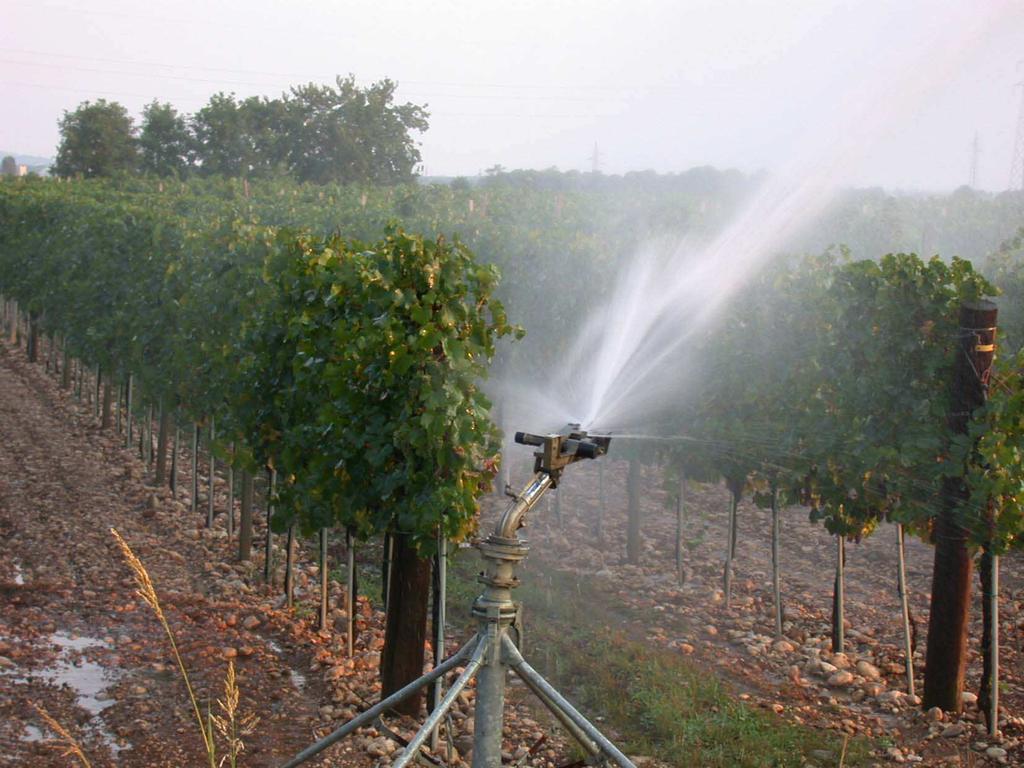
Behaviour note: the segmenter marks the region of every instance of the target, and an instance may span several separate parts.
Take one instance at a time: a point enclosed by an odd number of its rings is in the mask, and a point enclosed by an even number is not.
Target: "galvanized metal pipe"
[[[318,622],[320,631],[326,631],[328,622],[329,579],[328,568],[328,528],[321,528],[319,532],[319,565],[320,587],[320,600]]]
[[[552,485],[552,480],[549,474],[542,472],[538,472],[530,483],[507,508],[499,522],[494,535],[504,539],[516,539],[518,529],[522,526],[524,517],[540,498]]]
[[[507,662],[524,681],[528,680],[541,690],[548,699],[568,716],[576,726],[592,739],[604,754],[622,768],[637,768],[634,764],[609,740],[581,714],[554,688],[526,662],[510,639],[506,636],[502,638],[503,656]]]
[[[904,530],[902,524],[896,524],[897,540],[897,574],[898,594],[901,606],[901,625],[903,637],[905,660],[905,667],[908,695],[912,696],[916,695],[914,673],[912,639],[910,620],[909,598],[907,590],[905,560]]]
[[[589,736],[573,722],[566,712],[560,709],[531,678],[519,675],[524,683],[560,723],[565,729],[590,755],[595,756],[601,754],[601,750]]]
[[[999,556],[991,554],[991,573],[989,619],[990,646],[989,651],[990,655],[989,696],[988,730],[991,737],[995,737],[998,733],[999,693],[999,586]]]
[[[346,531],[346,557],[347,561],[346,592],[346,644],[348,659],[354,656],[355,629],[356,593],[356,567],[353,531],[349,527]]]
[[[479,641],[469,662],[462,673],[453,684],[441,702],[433,711],[393,765],[392,768],[404,768],[416,755],[426,740],[434,731],[447,711],[449,710],[459,694],[476,674],[492,641],[486,638]]]
[[[474,636],[470,641],[440,666],[407,685],[356,717],[327,736],[308,747],[282,766],[280,768],[294,768],[309,760],[350,733],[372,721],[389,708],[407,698],[435,678],[444,674],[457,666],[469,655],[474,652],[479,641],[479,636]]]
[[[776,637],[781,638],[783,634],[783,612],[781,594],[780,561],[780,525],[778,503],[778,488],[773,482],[771,490],[771,526],[772,584],[773,594],[775,629]]]
[[[495,622],[488,629],[498,630],[492,635],[493,641],[488,649],[489,653],[480,672],[476,688],[474,743],[472,759],[472,768],[500,768],[506,681],[508,669],[502,658],[502,645],[499,639],[504,638],[504,628],[499,629]]]
[[[434,667],[438,666],[445,653],[446,589],[447,537],[442,525],[438,528],[437,581],[435,596],[434,625]],[[432,692],[433,710],[435,711],[441,706],[443,693],[443,682],[439,679],[434,683]],[[436,726],[431,735],[431,750],[438,748],[439,730]]]

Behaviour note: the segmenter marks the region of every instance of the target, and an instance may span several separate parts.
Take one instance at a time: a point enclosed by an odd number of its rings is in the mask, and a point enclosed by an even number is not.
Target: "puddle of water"
[[[52,667],[41,673],[58,686],[67,686],[76,692],[78,704],[94,716],[98,715],[105,709],[113,705],[114,700],[102,695],[113,681],[114,676],[103,667],[89,660],[79,658],[73,661],[66,659],[61,659]],[[63,650],[62,656],[67,656],[69,651],[75,653],[91,648],[109,648],[102,640],[92,638],[72,635],[62,632],[51,634],[51,642]]]
[[[116,680],[117,674],[96,663],[81,657],[82,650],[110,647],[101,640],[60,631],[53,634],[48,638],[50,644],[61,650],[53,663],[35,670],[29,678],[15,673],[14,682],[31,683],[41,678],[51,685],[70,690],[76,696],[76,704],[86,710],[92,716],[89,725],[116,756],[122,749],[115,737],[106,727],[99,715],[116,702],[104,692]],[[22,741],[35,742],[51,738],[50,734],[45,733],[35,725],[25,723]]]
[[[293,668],[289,667],[290,678],[293,685],[297,690],[301,691],[305,688],[307,681],[305,675],[301,672]],[[280,645],[275,641],[271,639],[265,639],[266,643],[275,654],[284,659],[284,652]]]

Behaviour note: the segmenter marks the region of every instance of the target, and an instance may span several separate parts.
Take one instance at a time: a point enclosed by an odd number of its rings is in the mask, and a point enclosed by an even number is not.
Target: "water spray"
[[[518,649],[521,605],[512,600],[512,590],[520,585],[515,570],[529,549],[518,534],[527,514],[548,489],[556,488],[566,467],[580,460],[598,458],[608,452],[611,436],[590,434],[571,423],[564,432],[541,435],[517,432],[514,442],[535,447],[534,475],[519,494],[509,493],[512,499],[493,532],[477,545],[486,566],[479,578],[484,588],[471,607],[478,624],[477,632],[462,648],[428,673],[389,696],[296,756],[281,768],[295,768],[360,727],[367,725],[385,711],[464,662],[465,668],[391,767],[406,768],[441,722],[459,694],[473,678],[477,677],[472,768],[500,768],[506,681],[511,669],[588,754],[590,764],[613,762],[621,768],[635,768],[634,764],[528,663]]]

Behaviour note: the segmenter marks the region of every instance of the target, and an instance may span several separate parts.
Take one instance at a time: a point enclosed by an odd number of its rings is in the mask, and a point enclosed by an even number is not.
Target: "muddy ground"
[[[21,349],[0,343],[0,533],[5,555],[0,559],[0,766],[70,766],[78,763],[54,747],[53,734],[33,707],[42,707],[73,735],[94,767],[153,768],[205,765],[204,748],[194,713],[160,623],[134,593],[134,582],[109,530],[116,527],[150,572],[204,713],[208,705],[217,715],[229,659],[236,665],[243,713],[260,717],[255,730],[246,736],[241,766],[275,766],[379,699],[378,662],[383,641],[382,614],[364,598],[358,602],[356,654],[347,658],[343,585],[333,589],[330,632],[318,632],[310,605],[317,584],[316,565],[308,557],[296,575],[301,609],[291,612],[282,605],[280,566],[272,588],[262,584],[262,529],[257,525],[254,561],[239,562],[225,527],[226,482],[219,477],[215,487],[216,525],[205,530],[203,513],[189,511],[189,460],[181,450],[178,494],[152,487],[152,473],[112,430],[100,430],[90,403],[62,390],[42,364],[28,364]],[[388,718],[331,748],[307,765],[368,766],[387,762],[411,732],[412,721]],[[564,762],[565,744],[513,693],[507,743],[510,754],[528,765],[551,766]],[[441,755],[456,765],[468,750],[473,726],[469,694],[458,701],[451,721],[452,753],[442,744]],[[207,503],[204,478],[199,508]]]

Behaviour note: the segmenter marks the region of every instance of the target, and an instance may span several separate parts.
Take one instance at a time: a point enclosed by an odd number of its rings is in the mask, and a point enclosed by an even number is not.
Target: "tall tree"
[[[208,103],[192,117],[192,129],[196,142],[195,149],[200,172],[204,175],[241,176],[247,174],[251,158],[251,150],[246,141],[240,108],[233,94],[218,93],[213,95]]]
[[[136,169],[139,160],[135,126],[127,111],[121,104],[100,99],[95,102],[85,101],[72,112],[65,111],[59,123],[61,139],[57,152],[57,158],[52,170],[55,175],[66,177],[78,175],[89,177],[111,176]]]
[[[219,175],[233,177],[267,176],[286,171],[285,159],[288,136],[285,105],[282,100],[251,97],[239,102],[233,95],[219,93],[210,98],[210,102],[196,113],[192,120],[196,156],[201,172],[205,175]]]
[[[155,100],[144,107],[139,142],[141,152],[140,167],[144,172],[162,176],[181,176],[187,171],[191,163],[192,148],[193,142],[186,119],[169,103],[160,103]]]
[[[18,165],[15,158],[9,155],[2,158],[2,166],[0,166],[0,173],[5,176],[16,176],[18,171]]]
[[[337,77],[335,86],[310,84],[294,88],[286,99],[289,117],[289,168],[299,180],[318,182],[371,182],[389,184],[410,181],[421,156],[411,132],[424,132],[428,127],[428,113],[424,107],[410,103],[394,104],[396,83],[386,78],[365,88],[358,87],[353,76],[346,78]]]

